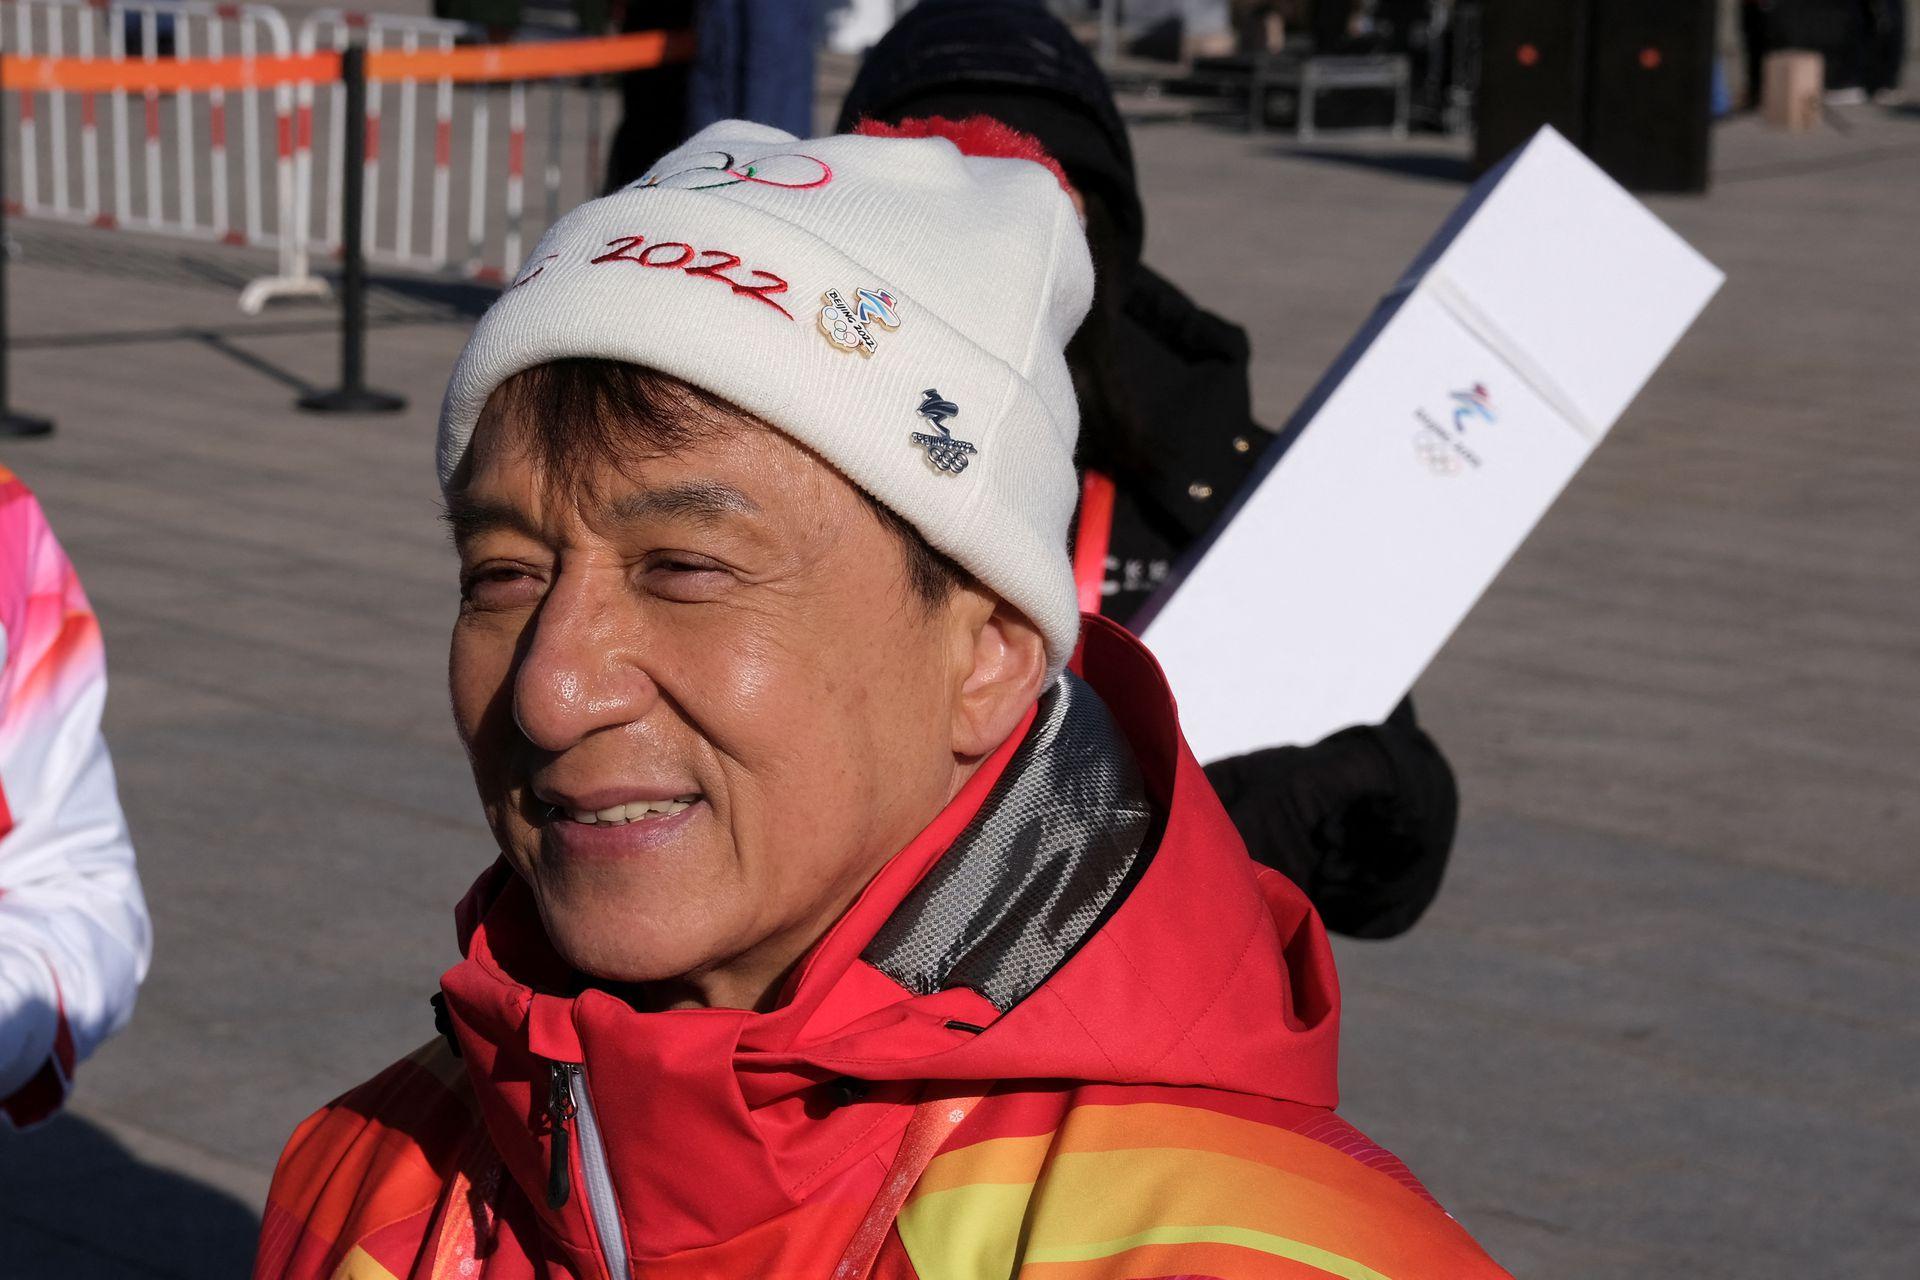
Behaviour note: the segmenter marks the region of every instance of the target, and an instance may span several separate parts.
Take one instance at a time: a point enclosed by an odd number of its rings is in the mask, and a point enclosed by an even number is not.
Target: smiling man
[[[442,411],[439,467],[462,578],[449,670],[455,716],[500,854],[458,911],[463,959],[442,977],[442,1037],[305,1122],[276,1171],[255,1275],[260,1277],[816,1277],[950,1280],[1156,1276],[1495,1277],[1501,1274],[1401,1164],[1333,1115],[1338,996],[1323,931],[1296,888],[1252,864],[1180,735],[1153,661],[1117,627],[1078,616],[1065,543],[1074,501],[1075,406],[1061,351],[1088,306],[1092,271],[1073,205],[1029,142],[979,127],[926,138],[841,137],[806,142],[738,122],[703,132],[631,188],[577,210],[554,227],[462,354]]]
[[[938,553],[805,446],[693,386],[631,364],[566,358],[510,376],[489,399],[448,513],[462,557],[463,609],[455,630],[451,668],[455,710],[493,830],[536,903],[548,938],[574,970],[625,984],[640,1007],[764,1008],[793,964],[872,878],[952,797],[1030,710],[1047,671],[1046,641],[1033,624]]]

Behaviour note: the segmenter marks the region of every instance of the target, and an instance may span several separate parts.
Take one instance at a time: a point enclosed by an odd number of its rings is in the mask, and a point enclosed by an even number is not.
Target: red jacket
[[[307,1120],[289,1143],[271,1189],[255,1276],[371,1280],[423,1277],[881,1277],[889,1280],[1178,1276],[1478,1279],[1503,1275],[1397,1160],[1334,1116],[1338,994],[1326,937],[1300,892],[1250,861],[1178,732],[1170,699],[1150,656],[1119,629],[1092,618],[1079,664],[1086,683],[1068,679],[918,838],[894,858],[801,965],[772,1012],[702,1009],[648,1014],[576,981],[549,948],[525,886],[500,866],[483,876],[460,910],[463,958],[442,980],[459,1059],[437,1041]]]

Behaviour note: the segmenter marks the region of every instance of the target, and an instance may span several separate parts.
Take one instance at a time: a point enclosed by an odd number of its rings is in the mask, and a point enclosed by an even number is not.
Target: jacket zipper
[[[600,1242],[601,1260],[612,1280],[627,1280],[629,1273],[623,1229],[613,1191],[605,1151],[585,1081],[582,1064],[551,1061],[547,1110],[551,1126],[551,1149],[547,1194],[550,1209],[563,1209],[571,1193],[569,1126],[577,1130],[581,1159],[581,1173],[591,1218]]]

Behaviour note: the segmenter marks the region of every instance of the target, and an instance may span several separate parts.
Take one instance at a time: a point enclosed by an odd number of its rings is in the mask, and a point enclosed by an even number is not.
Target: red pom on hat
[[[958,120],[937,116],[907,118],[894,125],[868,118],[859,121],[852,132],[864,136],[906,138],[940,137],[951,141],[964,154],[978,157],[1020,159],[1040,164],[1051,172],[1064,190],[1071,193],[1073,189],[1063,168],[1037,139],[992,117],[982,114]]]

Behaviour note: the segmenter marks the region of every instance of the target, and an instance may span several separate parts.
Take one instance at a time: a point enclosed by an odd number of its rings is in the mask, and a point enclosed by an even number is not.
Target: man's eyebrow
[[[456,545],[496,529],[509,529],[534,538],[539,532],[524,512],[508,504],[479,500],[456,494],[446,498],[441,517]]]
[[[729,515],[751,515],[760,512],[759,506],[743,492],[731,486],[711,481],[696,481],[655,488],[646,488],[623,496],[612,504],[611,514],[621,521],[636,521],[648,518],[687,518],[703,523],[715,522]]]

